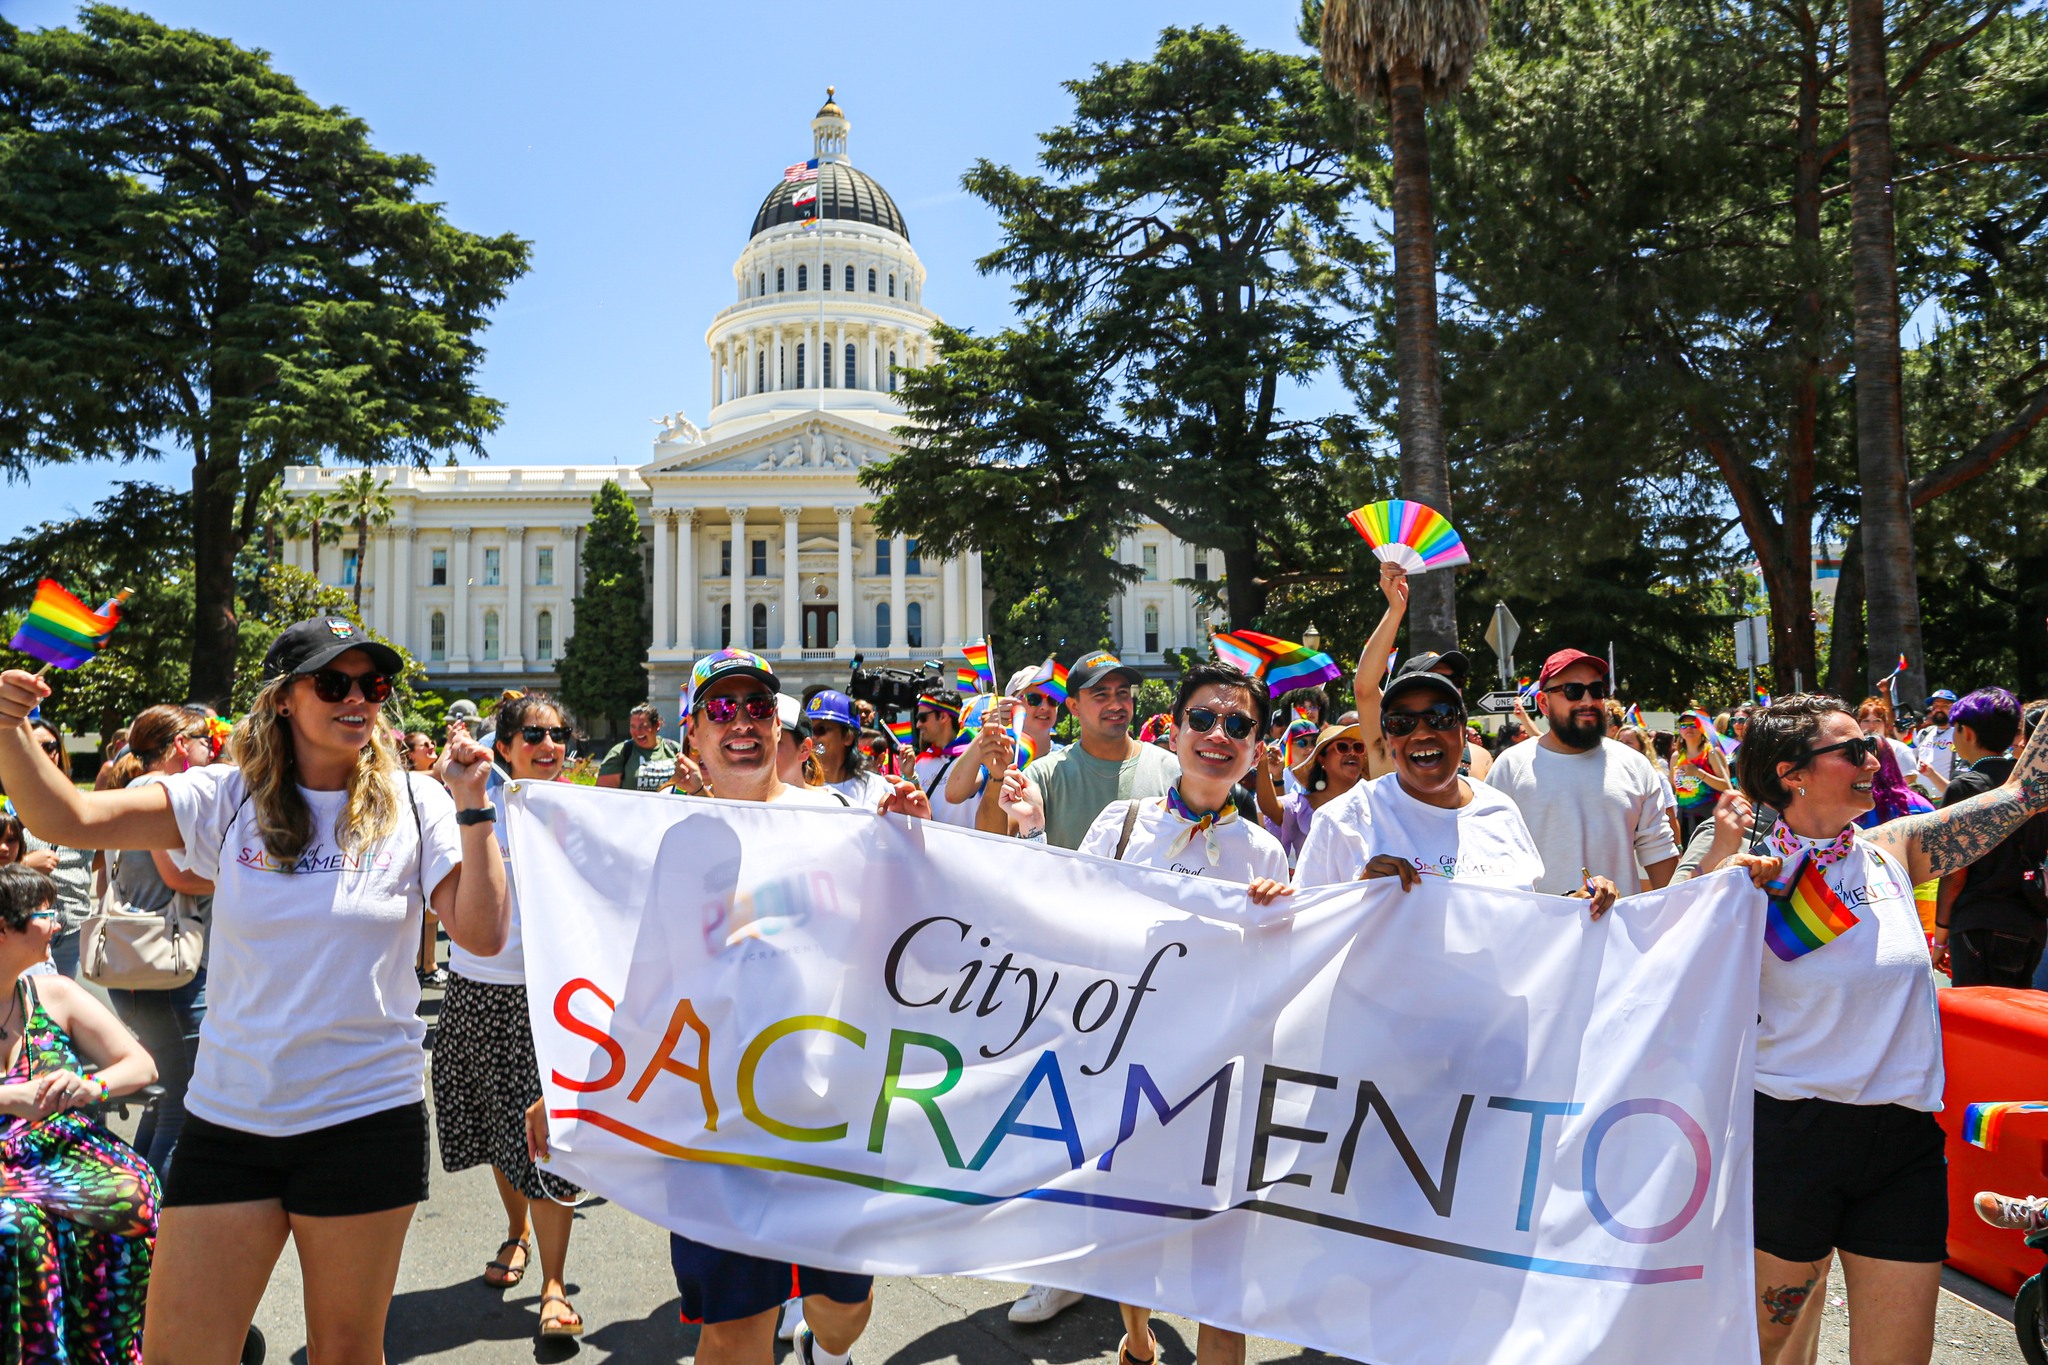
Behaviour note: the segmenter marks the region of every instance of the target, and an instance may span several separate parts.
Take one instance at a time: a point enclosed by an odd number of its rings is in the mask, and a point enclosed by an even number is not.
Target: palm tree
[[[1394,228],[1397,377],[1402,495],[1450,515],[1451,504],[1442,412],[1433,216],[1425,110],[1461,90],[1489,33],[1486,0],[1327,0],[1322,14],[1320,45],[1326,75],[1337,89],[1355,99],[1387,106],[1393,167],[1391,204]],[[1410,592],[1411,647],[1416,651],[1455,649],[1457,638],[1452,576],[1441,573],[1418,575]]]
[[[1890,671],[1896,657],[1906,657],[1909,667],[1898,688],[1902,698],[1917,705],[1925,696],[1925,672],[1901,403],[1899,317],[1892,182],[1894,158],[1889,116],[1892,99],[1886,67],[1887,43],[1884,0],[1849,0],[1849,119],[1856,424],[1869,673],[1873,682]]]
[[[338,518],[335,500],[331,495],[314,492],[289,501],[283,518],[285,534],[291,538],[306,537],[312,542],[311,571],[316,579],[320,572],[319,557],[322,540],[330,538],[338,539],[345,525]]]
[[[370,527],[388,525],[395,513],[389,493],[390,481],[378,479],[372,471],[366,469],[344,477],[340,482],[333,497],[333,510],[343,525],[353,526],[357,535],[355,581],[353,587],[354,604],[359,616],[367,559],[367,541]]]

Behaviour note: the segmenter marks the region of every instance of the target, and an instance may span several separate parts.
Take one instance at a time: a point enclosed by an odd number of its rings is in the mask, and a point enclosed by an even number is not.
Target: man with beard
[[[1667,885],[1680,855],[1662,806],[1662,789],[1656,771],[1640,753],[1605,736],[1609,670],[1605,661],[1574,648],[1551,654],[1538,676],[1538,702],[1551,729],[1538,742],[1505,749],[1497,758],[1486,782],[1515,802],[1533,836],[1544,867],[1535,890],[1564,895],[1581,889],[1588,874],[1610,878],[1623,896]]]
[[[1951,711],[1957,699],[1954,692],[1944,688],[1935,691],[1928,697],[1928,711],[1925,723],[1913,733],[1912,742],[1915,760],[1915,771],[1906,775],[1908,780],[1934,799],[1941,799],[1954,772],[1956,731],[1951,721]]]

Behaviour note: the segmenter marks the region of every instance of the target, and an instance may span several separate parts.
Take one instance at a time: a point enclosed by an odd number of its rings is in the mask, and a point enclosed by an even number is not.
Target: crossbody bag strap
[[[1122,861],[1133,833],[1138,812],[1139,802],[1136,798],[1126,802],[1126,810],[1118,843],[1114,855],[1115,860]]]
[[[958,760],[959,755],[954,755],[940,768],[924,791],[928,797],[935,793],[939,784],[944,780],[951,768]]]

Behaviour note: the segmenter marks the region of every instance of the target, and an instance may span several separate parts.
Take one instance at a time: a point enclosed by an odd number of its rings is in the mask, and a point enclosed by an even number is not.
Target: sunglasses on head
[[[1463,711],[1446,703],[1438,703],[1421,712],[1384,711],[1381,719],[1383,731],[1390,736],[1403,737],[1412,734],[1418,726],[1426,724],[1432,731],[1443,732],[1461,729],[1466,721]]]
[[[353,691],[359,687],[364,700],[372,704],[380,704],[391,696],[392,682],[388,676],[377,672],[351,674],[335,669],[319,669],[298,676],[310,679],[316,696],[322,701],[332,704],[346,702]]]
[[[1241,741],[1251,737],[1257,729],[1257,719],[1242,713],[1224,713],[1205,707],[1191,707],[1185,713],[1184,719],[1187,726],[1197,734],[1208,734],[1220,723],[1226,736],[1232,740]]]
[[[721,725],[733,723],[743,709],[748,718],[758,721],[768,720],[777,714],[777,700],[771,693],[755,693],[743,697],[721,696],[704,701],[698,709],[712,722]]]
[[[1859,767],[1878,754],[1883,741],[1881,736],[1861,736],[1806,751],[1802,766],[1825,754],[1840,751],[1853,763]]]
[[[547,739],[552,739],[557,745],[566,745],[570,737],[570,728],[565,726],[546,727],[535,725],[522,726],[519,733],[523,741],[530,745],[538,745]]]
[[[1544,692],[1562,692],[1569,701],[1576,702],[1590,696],[1597,700],[1607,699],[1611,692],[1610,683],[1604,679],[1592,682],[1574,682],[1543,688]]]

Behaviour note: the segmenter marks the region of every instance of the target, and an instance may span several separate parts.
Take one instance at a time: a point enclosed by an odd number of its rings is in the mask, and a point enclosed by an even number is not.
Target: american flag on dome
[[[785,168],[784,181],[789,182],[815,181],[818,177],[818,160],[812,159],[805,162],[797,163]]]

